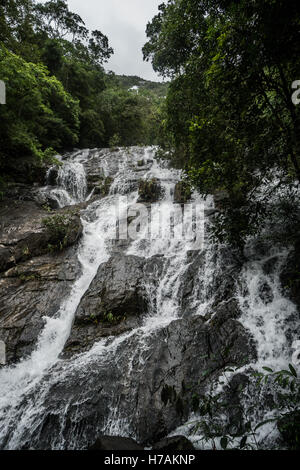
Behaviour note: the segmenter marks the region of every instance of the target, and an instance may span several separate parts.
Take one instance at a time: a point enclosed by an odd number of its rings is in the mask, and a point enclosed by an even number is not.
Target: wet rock
[[[78,240],[82,233],[82,226],[79,211],[75,208],[70,209],[66,208],[50,214],[40,207],[35,202],[29,201],[18,201],[6,200],[0,207],[0,272],[8,269],[14,266],[18,263],[49,252],[50,245],[55,247],[59,242],[63,243],[61,247],[65,248],[73,244]],[[48,225],[44,221],[50,221]]]
[[[50,168],[47,175],[47,181],[48,185],[52,186],[56,186],[57,185],[57,181],[59,169],[57,166],[54,166]]]
[[[60,208],[59,207],[57,200],[46,192],[45,187],[42,188],[36,185],[32,185],[11,183],[7,187],[4,195],[6,204],[16,204],[17,201],[29,201],[37,203],[42,209],[44,205],[54,209]]]
[[[152,450],[155,450],[167,452],[175,452],[194,451],[195,449],[193,445],[186,437],[182,436],[171,436],[173,437],[166,438],[158,442],[153,445]]]
[[[205,260],[205,252],[194,251],[189,254],[189,259],[190,265],[186,271],[184,280],[182,286],[181,290],[181,294],[183,301],[183,306],[186,310],[189,303],[191,294],[195,291],[199,282],[198,273],[202,265],[204,268]]]
[[[32,352],[37,342],[38,337],[45,324],[45,316],[49,317],[54,316],[59,309],[62,301],[70,292],[73,283],[80,272],[80,268],[75,251],[71,248],[63,253],[53,255],[49,254],[40,257],[36,257],[8,270],[0,276],[0,339],[6,343],[6,355],[8,364],[18,361]]]
[[[181,289],[182,305],[185,314],[192,314],[194,307],[194,301],[203,298],[203,291],[206,290],[206,295],[214,299],[211,312],[208,312],[209,316],[213,315],[219,305],[233,298],[236,292],[236,283],[241,267],[238,261],[230,250],[221,248],[212,254],[204,251],[192,251],[189,255],[189,265],[184,277]],[[214,271],[214,275],[209,285],[205,285],[207,273],[213,267],[219,266]]]
[[[143,450],[145,449],[136,442],[132,439],[123,437],[113,436],[100,436],[97,440],[88,450],[93,451],[137,451]]]
[[[51,193],[47,194],[47,191],[38,191],[34,196],[33,198],[35,202],[43,208],[48,209],[54,210],[59,209],[60,206],[58,201]]]
[[[214,208],[215,209],[205,209],[205,217],[207,217],[208,218],[213,216],[219,213],[220,211],[218,209]]]
[[[260,286],[260,290],[259,294],[261,299],[262,299],[265,304],[271,303],[273,301],[274,297],[272,289],[268,283],[266,282]]]
[[[141,323],[138,318],[117,318],[116,320],[112,318],[111,322],[117,321],[117,324],[110,324],[110,320],[105,321],[91,320],[90,323],[81,324],[79,325],[75,323],[72,328],[71,334],[67,341],[62,354],[61,355],[62,358],[70,358],[77,354],[91,349],[94,344],[102,339],[119,336],[132,330],[141,325]]]
[[[6,364],[6,346],[4,342],[4,341],[1,340],[0,343],[0,368]]]
[[[70,357],[75,354],[91,348],[95,342],[102,338],[121,335],[141,325],[142,315],[147,312],[148,305],[145,287],[145,280],[151,279],[154,290],[156,286],[155,281],[161,271],[161,260],[158,256],[147,260],[134,256],[127,256],[119,250],[105,263],[100,266],[97,274],[86,293],[79,304],[70,336],[66,344],[63,357]]]
[[[96,173],[88,174],[87,177],[87,188],[89,193],[93,190],[98,193],[100,193],[100,188],[102,188],[103,182],[105,179],[105,177],[102,170],[100,170]]]
[[[144,262],[142,258],[132,256],[114,255],[108,262],[101,265],[96,276],[91,285],[88,291],[83,298],[76,313],[75,323],[80,324],[85,323],[89,323],[92,315],[96,319],[105,320],[105,314],[110,313],[116,317],[134,316],[144,312],[146,308],[144,287],[141,282]]]
[[[36,189],[34,187],[27,184],[15,183],[11,183],[6,187],[5,194],[5,198],[11,201],[12,203],[12,200],[19,201],[33,201],[35,197],[36,193]]]
[[[214,326],[219,326],[226,321],[230,319],[238,319],[241,314],[237,299],[231,298],[231,299],[223,302],[212,308],[210,318],[212,318],[210,324]]]
[[[266,275],[271,275],[269,274],[273,273],[277,263],[278,263],[278,256],[274,256],[269,259],[263,264],[263,270]]]
[[[249,361],[254,360],[255,354],[249,340],[248,332],[235,319],[227,319],[222,324],[209,325],[200,317],[178,319],[164,328],[152,331],[151,337],[145,337],[140,344],[138,330],[130,335],[124,335],[123,341],[118,341],[113,349],[114,339],[109,337],[100,350],[102,355],[107,351],[105,360],[97,360],[97,347],[94,355],[89,355],[88,370],[83,375],[71,367],[64,369],[64,361],[57,364],[52,372],[57,379],[44,393],[43,401],[48,404],[40,424],[31,435],[31,445],[40,448],[50,448],[53,443],[53,435],[64,435],[65,442],[71,442],[80,428],[80,444],[88,447],[93,444],[95,434],[101,434],[107,425],[108,410],[118,409],[118,420],[130,428],[140,443],[147,446],[157,442],[186,421],[191,410],[192,396],[196,394],[203,395],[209,383],[218,377],[224,368],[235,364],[239,364],[248,356]],[[54,412],[57,420],[50,420],[48,416]],[[166,390],[173,392],[166,395]],[[203,374],[204,370],[210,373]]]
[[[7,363],[15,362],[32,352],[36,344],[37,339],[45,323],[44,317],[54,315],[58,310],[62,301],[69,293],[73,282],[80,271],[75,250],[66,248],[76,243],[82,232],[79,209],[63,209],[49,214],[33,201],[23,201],[5,200],[0,207],[0,273],[0,340],[5,341],[7,353]]]
[[[225,432],[231,435],[241,436],[248,431],[245,428],[245,413],[242,404],[243,392],[249,383],[249,378],[246,374],[236,373],[230,380],[229,384],[225,388],[225,393],[224,400],[226,404],[225,414],[227,418],[227,423],[225,426]]]

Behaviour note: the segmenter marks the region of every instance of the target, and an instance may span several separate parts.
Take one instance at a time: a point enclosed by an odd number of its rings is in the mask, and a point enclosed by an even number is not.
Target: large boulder
[[[100,265],[96,276],[81,301],[77,309],[71,333],[64,350],[64,357],[69,357],[78,352],[91,348],[96,341],[102,338],[121,335],[141,325],[142,315],[147,312],[147,293],[145,287],[145,281],[150,279],[153,284],[161,269],[161,257],[155,257],[147,260],[134,256],[126,256],[120,249],[110,257],[109,261]]]
[[[144,312],[146,307],[144,287],[142,283],[144,259],[134,256],[117,255],[110,258],[108,262],[101,265],[96,276],[87,292],[81,301],[76,313],[76,317],[75,321],[77,324],[88,323],[92,320],[107,321],[107,314],[111,313],[114,317],[118,317],[134,316]]]

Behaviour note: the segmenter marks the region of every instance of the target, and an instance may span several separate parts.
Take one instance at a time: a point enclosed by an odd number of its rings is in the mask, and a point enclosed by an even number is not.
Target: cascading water
[[[93,201],[82,213],[84,232],[77,252],[83,273],[75,282],[70,296],[63,302],[55,317],[47,319],[35,350],[30,356],[14,366],[0,370],[1,395],[0,400],[0,447],[8,449],[32,448],[81,449],[91,444],[91,435],[107,434],[139,437],[138,423],[144,422],[137,408],[140,390],[149,386],[146,380],[155,380],[147,374],[149,361],[156,357],[158,343],[168,345],[168,338],[173,327],[186,316],[205,317],[216,299],[218,280],[223,274],[224,266],[220,262],[221,256],[216,248],[207,242],[205,251],[194,251],[190,239],[163,237],[147,238],[142,229],[135,240],[127,244],[123,255],[138,257],[154,263],[153,278],[145,279],[145,288],[148,298],[148,310],[138,326],[118,336],[100,339],[88,350],[67,360],[60,356],[71,330],[77,308],[102,263],[107,262],[112,253],[115,228],[114,211],[120,195],[127,195],[129,207],[135,207],[138,197],[136,181],[157,178],[161,183],[163,196],[159,207],[153,209],[152,217],[157,221],[159,210],[165,216],[173,206],[174,187],[181,177],[181,173],[154,159],[154,150],[148,149],[143,150],[131,149],[129,156],[124,150],[117,152],[78,152],[69,157],[58,170],[56,181],[58,188],[47,189],[57,201],[60,207],[83,201],[87,195],[85,169],[96,163],[106,177],[114,177],[110,192],[107,197]],[[283,365],[290,360],[291,346],[285,339],[287,332],[284,326],[285,318],[295,315],[295,308],[291,302],[284,298],[280,290],[278,277],[263,274],[264,260],[247,262],[239,276],[239,289],[236,294],[242,313],[241,322],[257,342],[258,364]],[[191,269],[193,282],[188,290],[183,288]],[[263,297],[261,286],[268,284],[269,298]],[[294,330],[289,332],[291,339],[297,339],[296,325]],[[127,213],[120,212],[119,218],[127,218]],[[144,169],[137,164],[144,158]],[[195,193],[196,202],[203,203]],[[283,263],[283,254],[277,263]],[[188,425],[182,431],[188,433]],[[198,265],[193,269],[195,258]],[[206,207],[211,208],[211,200]]]
[[[49,169],[47,173],[47,186],[41,190],[44,194],[54,200],[57,204],[59,208],[76,204],[84,201],[87,195],[87,183],[86,176],[83,164],[75,159],[60,162],[60,166],[55,166]],[[56,187],[52,187],[54,183]]]
[[[29,427],[35,427],[35,421],[43,411],[44,405],[41,401],[42,394],[40,389],[48,390],[49,380],[53,383],[57,379],[57,375],[48,371],[59,361],[59,355],[63,348],[69,334],[76,309],[83,295],[96,273],[98,266],[109,258],[109,241],[115,228],[112,216],[113,209],[119,194],[115,194],[95,203],[91,204],[83,217],[84,231],[83,239],[79,248],[78,256],[82,266],[82,275],[75,283],[71,294],[61,307],[55,318],[48,318],[44,329],[40,337],[36,348],[31,357],[22,361],[14,367],[3,369],[0,373],[0,378],[2,394],[0,401],[0,433],[2,444],[10,448],[16,448],[20,446]],[[144,354],[147,340],[151,334],[149,322],[145,319],[145,326],[136,331],[112,341],[103,341],[95,345],[93,349],[78,359],[72,366],[64,368],[64,380],[74,367],[79,368],[81,364],[87,364],[90,359],[98,355],[102,356],[112,355],[119,345],[125,344],[131,337],[137,344],[136,354]],[[82,199],[86,193],[86,180],[82,170],[82,163],[66,162],[59,170],[57,180],[58,185],[64,189],[51,190],[70,194],[69,199],[62,197],[60,205]],[[160,317],[163,324],[170,322],[174,317],[174,300],[170,305],[168,300],[164,305],[160,288],[158,294],[159,299]],[[179,173],[165,169],[166,185],[166,194],[170,188],[170,178],[175,183],[179,178]],[[166,249],[170,241],[166,239],[153,249],[153,253]],[[175,252],[170,251],[169,256],[176,260],[176,252],[182,252],[181,257],[183,259],[185,251],[183,246],[179,244]],[[126,176],[126,169],[124,163],[119,167],[123,182],[131,175],[131,168]],[[172,283],[176,282],[175,271],[181,263],[177,261],[171,268],[173,277]],[[134,192],[128,198],[135,202],[138,195]],[[165,277],[170,284],[167,268],[162,284],[166,282]],[[24,410],[22,405],[26,396],[28,403]],[[111,191],[114,192],[118,189],[115,184]],[[155,328],[159,327],[159,321],[155,321]],[[63,444],[59,441],[56,445],[60,448]],[[155,174],[159,171],[156,165]],[[132,250],[137,254],[139,249]],[[119,180],[117,173],[115,181]]]
[[[283,289],[280,279],[280,274],[287,261],[289,249],[280,247],[267,247],[263,255],[255,240],[249,240],[245,249],[246,261],[236,279],[236,286],[234,296],[239,306],[241,313],[239,320],[254,342],[256,351],[256,360],[223,373],[220,377],[210,384],[209,393],[214,396],[224,393],[224,387],[228,386],[236,373],[248,375],[249,383],[241,397],[240,402],[246,416],[253,428],[259,425],[255,433],[248,433],[248,443],[254,449],[268,449],[282,445],[276,422],[271,419],[278,415],[272,405],[272,399],[276,404],[276,397],[274,393],[274,383],[270,381],[262,384],[261,388],[257,387],[253,372],[262,372],[264,368],[275,371],[288,370],[291,363],[299,373],[300,369],[299,356],[299,337],[300,333],[299,316],[296,305],[284,295]],[[199,423],[203,419],[193,412],[186,423],[175,430],[170,435],[184,435],[190,439],[198,449],[212,449],[212,440],[200,431]],[[207,286],[204,273],[210,278],[209,285],[213,284],[211,274],[213,278],[222,267],[211,263],[214,258],[215,251],[211,246],[206,255],[207,262],[198,272],[200,286]],[[194,308],[203,315],[215,300],[215,293],[210,289],[204,289],[206,301],[194,304]],[[240,436],[232,439],[232,445],[238,448],[241,440]],[[215,415],[215,421],[221,420],[225,430],[225,424],[224,416]],[[214,439],[213,445],[221,451],[220,439]],[[280,411],[290,411],[288,407]]]

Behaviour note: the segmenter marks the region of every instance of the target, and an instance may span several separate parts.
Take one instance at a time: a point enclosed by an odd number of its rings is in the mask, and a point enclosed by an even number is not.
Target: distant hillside
[[[157,95],[157,96],[162,97],[166,96],[169,83],[167,82],[156,82],[145,80],[137,76],[116,75],[116,79],[117,78],[121,86],[128,90],[133,87],[137,87],[151,91]]]

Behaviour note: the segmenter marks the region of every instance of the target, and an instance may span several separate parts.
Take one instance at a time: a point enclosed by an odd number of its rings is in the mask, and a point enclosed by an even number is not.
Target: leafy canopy
[[[163,129],[166,143],[173,149],[174,160],[186,169],[193,184],[204,194],[223,189],[228,195],[228,203],[219,218],[217,233],[219,239],[226,239],[241,245],[249,233],[255,233],[260,225],[260,219],[266,217],[267,203],[271,196],[270,192],[271,184],[275,176],[285,188],[298,181],[300,176],[300,147],[299,109],[291,101],[291,83],[299,77],[300,59],[297,49],[300,38],[300,3],[280,0],[258,0],[237,2],[230,0],[170,0],[160,6],[159,13],[147,27],[148,41],[143,48],[145,60],[151,60],[155,70],[173,80],[169,88]],[[256,197],[263,185],[266,189],[261,198]]]

